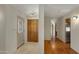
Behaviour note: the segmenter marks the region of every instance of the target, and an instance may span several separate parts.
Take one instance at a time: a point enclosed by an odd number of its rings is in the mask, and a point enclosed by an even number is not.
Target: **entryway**
[[[26,32],[27,36],[26,42],[27,40],[27,42],[22,45],[18,48],[17,53],[22,54],[22,53],[25,54],[23,53],[30,54],[35,53],[33,54],[39,53],[38,44],[38,19],[27,19],[25,23],[26,26],[27,24],[27,34]]]

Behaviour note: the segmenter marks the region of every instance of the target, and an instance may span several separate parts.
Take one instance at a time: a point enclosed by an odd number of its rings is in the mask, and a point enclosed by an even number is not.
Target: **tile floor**
[[[29,42],[23,45],[19,48],[18,47],[17,54],[38,54],[39,53],[38,44],[38,43]]]

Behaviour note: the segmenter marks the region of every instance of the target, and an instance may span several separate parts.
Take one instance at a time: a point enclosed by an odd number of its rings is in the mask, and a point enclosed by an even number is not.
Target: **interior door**
[[[32,20],[34,19],[30,20],[32,19],[28,19],[28,24],[27,25],[28,29],[27,33],[28,31],[28,36],[26,37],[28,37],[27,41],[30,42],[38,42],[38,20],[34,20],[36,19]]]

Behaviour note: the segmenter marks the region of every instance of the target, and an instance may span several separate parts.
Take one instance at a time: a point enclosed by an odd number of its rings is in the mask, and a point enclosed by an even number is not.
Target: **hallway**
[[[6,4],[8,5],[0,5],[1,20],[0,23],[0,51],[1,51],[0,53],[16,53],[16,50],[19,54],[22,53],[30,54],[33,53],[38,54],[42,54],[44,53],[44,49],[45,49],[45,53],[48,54],[61,54],[59,53],[65,54],[63,53],[68,54],[66,53],[70,54],[75,53],[72,49],[74,49],[76,51],[79,53],[79,7],[78,3],[77,5],[71,4],[73,5],[59,4],[47,4],[43,5],[39,4],[27,4],[21,5],[23,4],[16,4],[10,5]],[[56,38],[55,46],[52,42],[52,45],[51,44],[50,40],[51,37],[54,38],[56,37],[61,39],[63,41],[61,41],[57,39]],[[71,44],[70,43],[71,48],[72,48],[71,50],[68,45],[68,44],[63,43],[64,41],[65,43],[69,37],[71,39],[69,40]],[[68,24],[69,21],[66,20],[70,20],[70,23]],[[20,47],[21,46],[24,42],[24,45]],[[20,48],[19,47],[18,52],[17,49],[19,46]],[[33,42],[37,42],[38,43],[33,43]],[[26,43],[29,42],[31,43]],[[51,47],[52,46],[53,46],[53,48]],[[67,36],[68,38],[66,38]],[[45,44],[45,48],[44,46]],[[28,22],[29,21],[31,22]],[[33,22],[34,21],[36,22]],[[66,35],[67,34],[69,35]]]
[[[58,39],[56,39],[55,45],[53,44],[52,45],[51,47],[51,43],[49,40],[45,40],[44,46],[45,44],[44,49],[44,53],[47,54],[78,54],[70,48],[69,49],[69,45],[64,43]],[[55,46],[53,47],[52,48],[53,45]]]

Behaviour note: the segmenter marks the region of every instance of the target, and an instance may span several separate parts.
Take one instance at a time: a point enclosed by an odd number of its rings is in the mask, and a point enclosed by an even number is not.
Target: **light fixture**
[[[78,15],[76,16],[72,16],[72,20],[74,23],[75,24],[79,24],[79,16]]]
[[[77,16],[72,16],[73,21],[74,20],[77,20],[79,17]]]

